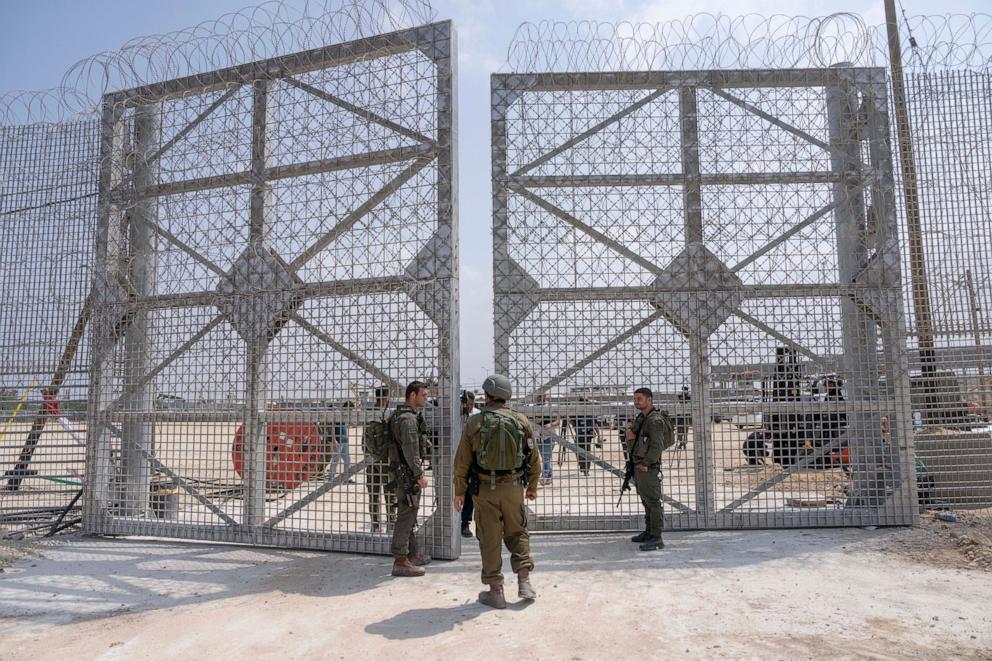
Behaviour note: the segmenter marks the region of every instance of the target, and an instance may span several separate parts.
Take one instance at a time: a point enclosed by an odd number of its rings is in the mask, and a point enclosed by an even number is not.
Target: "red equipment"
[[[311,479],[319,473],[327,462],[319,431],[315,424],[304,422],[269,422],[266,427],[266,490],[290,490]],[[231,451],[234,467],[239,476],[244,477],[245,450],[244,445],[244,425],[237,428]]]

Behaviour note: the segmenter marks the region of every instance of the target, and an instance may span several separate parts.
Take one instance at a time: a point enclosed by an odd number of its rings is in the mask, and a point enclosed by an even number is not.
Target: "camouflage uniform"
[[[645,510],[645,532],[652,537],[662,537],[662,519],[660,459],[665,446],[665,437],[672,434],[672,423],[666,414],[652,408],[646,417],[643,413],[638,413],[632,425],[635,438],[627,443],[627,450],[635,465],[634,473],[636,490]],[[640,471],[639,466],[647,467],[647,471]]]
[[[526,510],[524,503],[524,483],[527,490],[536,493],[542,469],[540,453],[534,450],[534,436],[529,421],[523,414],[512,411],[502,404],[492,404],[482,409],[483,413],[472,417],[466,422],[454,459],[453,484],[455,496],[465,496],[468,485],[468,478],[481,443],[480,430],[486,410],[503,409],[511,412],[520,423],[524,431],[526,447],[525,463],[520,470],[506,475],[498,475],[493,483],[486,473],[479,474],[479,491],[474,496],[476,530],[482,558],[482,583],[492,586],[503,586],[501,546],[504,542],[511,554],[511,566],[514,573],[533,570],[534,565],[530,552]]]
[[[389,422],[393,436],[396,442],[389,450],[390,466],[397,466],[402,462],[409,467],[414,481],[421,479],[424,473],[422,467],[420,422],[415,409],[403,404],[397,407]],[[413,490],[408,490],[396,478],[395,471],[391,471],[391,479],[396,481],[396,498],[397,514],[391,548],[394,558],[419,555],[418,544],[415,532],[417,514],[419,509],[420,491],[415,485]],[[402,447],[403,457],[398,453]]]

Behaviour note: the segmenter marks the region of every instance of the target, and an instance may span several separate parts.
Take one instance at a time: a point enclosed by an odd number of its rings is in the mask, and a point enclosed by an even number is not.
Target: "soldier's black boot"
[[[639,546],[640,551],[650,551],[662,549],[664,548],[664,544],[660,535],[656,536],[648,535]]]
[[[650,535],[646,530],[630,538],[630,541],[636,543],[641,543],[645,541]]]
[[[461,531],[461,536],[464,538],[472,538],[472,533],[470,528],[470,524],[466,522],[462,524]]]
[[[479,602],[495,609],[506,609],[506,602],[502,585],[491,585],[490,590],[486,591],[480,592],[478,598]]]

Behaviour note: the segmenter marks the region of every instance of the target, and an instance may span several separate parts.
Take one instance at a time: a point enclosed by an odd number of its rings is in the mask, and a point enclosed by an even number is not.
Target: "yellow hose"
[[[8,431],[15,418],[16,418],[24,404],[32,388],[35,386],[36,380],[32,380],[30,384],[21,397],[12,414],[5,423],[2,430],[0,430],[0,441],[3,441],[5,435]]]

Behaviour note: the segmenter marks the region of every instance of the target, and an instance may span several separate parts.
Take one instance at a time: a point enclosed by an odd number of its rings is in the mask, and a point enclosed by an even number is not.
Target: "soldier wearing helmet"
[[[511,568],[518,577],[518,597],[525,600],[533,600],[537,596],[530,582],[530,574],[534,566],[530,551],[524,498],[536,501],[541,469],[541,456],[534,448],[534,435],[527,417],[507,407],[506,403],[512,396],[512,388],[508,377],[493,374],[484,381],[485,405],[481,414],[469,418],[465,425],[454,459],[453,480],[455,509],[460,512],[463,508],[471,472],[479,479],[472,481],[479,489],[474,495],[476,530],[482,558],[482,581],[490,589],[479,594],[479,602],[494,608],[506,608],[502,570],[502,543],[506,545],[511,554]]]

